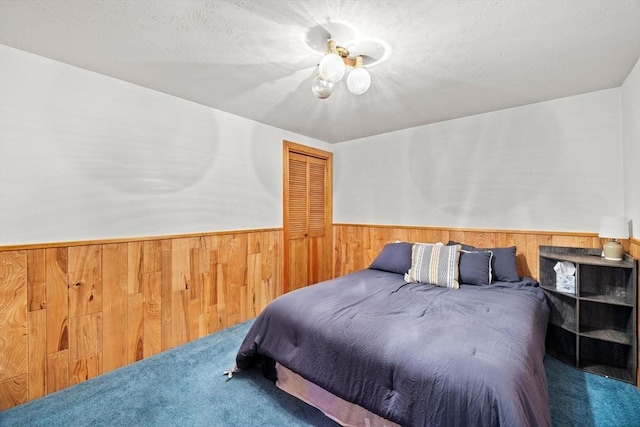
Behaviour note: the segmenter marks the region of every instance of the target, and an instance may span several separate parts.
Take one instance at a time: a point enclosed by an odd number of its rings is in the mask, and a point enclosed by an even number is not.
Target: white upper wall
[[[624,216],[631,219],[633,234],[636,238],[640,238],[640,58],[621,87],[622,109],[623,149],[623,169],[624,175],[623,179],[624,197]]]
[[[282,139],[286,139],[334,152],[334,222],[536,230],[596,231],[601,215],[626,215],[634,221],[634,236],[639,237],[640,213],[640,68],[637,64],[622,87],[423,126],[334,145],[312,139],[11,48],[0,46],[0,245],[115,238],[276,227],[282,227]]]
[[[619,88],[606,90],[432,124],[338,144],[334,150],[334,221],[338,223],[364,223],[454,227],[597,232],[601,215],[621,215],[623,211],[621,101]]]
[[[0,46],[0,245],[115,238],[276,227],[282,227],[282,143],[285,139],[331,151],[331,145],[138,86],[4,46]]]

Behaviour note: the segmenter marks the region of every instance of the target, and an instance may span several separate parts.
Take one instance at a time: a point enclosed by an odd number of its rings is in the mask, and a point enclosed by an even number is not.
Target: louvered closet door
[[[330,221],[331,213],[329,172],[330,168],[330,160],[300,153],[288,151],[287,180],[285,187],[285,290],[292,290],[325,280],[331,277],[331,244]]]

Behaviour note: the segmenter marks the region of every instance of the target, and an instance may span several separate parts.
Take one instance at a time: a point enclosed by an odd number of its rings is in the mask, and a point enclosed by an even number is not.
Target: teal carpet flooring
[[[243,323],[77,385],[0,413],[0,426],[262,426],[337,426],[314,408],[282,392],[256,370],[240,373],[229,380],[221,373],[233,365],[237,349],[253,321]],[[593,426],[640,427],[640,394],[633,385],[576,370],[548,355],[545,359],[545,368],[548,376],[551,414],[554,426]]]

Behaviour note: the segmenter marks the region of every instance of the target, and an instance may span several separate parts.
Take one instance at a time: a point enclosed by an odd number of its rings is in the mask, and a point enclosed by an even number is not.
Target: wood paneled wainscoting
[[[538,249],[540,245],[591,248],[601,248],[604,241],[597,237],[597,233],[554,232],[538,231],[457,229],[447,228],[345,224],[333,224],[334,242],[334,275],[339,276],[365,268],[370,264],[386,243],[393,242],[397,240],[411,242],[442,242],[455,241],[480,247],[496,247],[517,246],[517,260],[519,274],[529,276],[538,279],[538,270],[539,258]],[[623,242],[626,252],[637,259],[640,258],[640,239],[631,239]],[[637,374],[636,386],[640,387],[640,369]],[[638,292],[639,303],[640,307],[640,292]],[[637,329],[640,332],[640,321]],[[640,351],[637,359],[640,360]]]
[[[0,247],[0,410],[37,398],[254,317],[272,300],[283,293],[283,229],[268,229],[169,237]]]

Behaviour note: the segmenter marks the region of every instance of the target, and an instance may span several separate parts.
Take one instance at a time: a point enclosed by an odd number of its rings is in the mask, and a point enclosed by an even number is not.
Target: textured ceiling
[[[221,110],[332,143],[494,110],[620,86],[640,56],[640,0],[580,0],[364,1],[333,1],[101,0],[0,0],[0,43],[200,103]],[[373,82],[369,91],[359,97],[348,92],[343,81],[338,83],[333,95],[325,100],[316,99],[309,88],[321,53],[309,47],[308,32],[319,25],[329,28],[339,22],[352,30],[339,35],[359,39],[380,40],[386,48],[387,59],[369,67]]]

